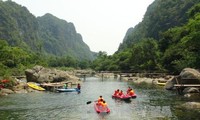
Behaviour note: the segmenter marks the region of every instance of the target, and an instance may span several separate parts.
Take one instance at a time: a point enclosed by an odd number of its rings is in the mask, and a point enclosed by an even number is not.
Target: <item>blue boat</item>
[[[80,89],[76,88],[58,88],[60,89],[55,89],[59,92],[76,92],[80,93]]]

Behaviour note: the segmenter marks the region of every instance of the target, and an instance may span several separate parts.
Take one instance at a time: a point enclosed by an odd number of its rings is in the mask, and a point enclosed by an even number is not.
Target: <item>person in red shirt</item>
[[[123,95],[123,91],[121,90],[118,95],[121,96]]]
[[[114,94],[115,96],[119,94],[119,89],[115,90]]]
[[[129,93],[131,89],[132,88],[128,87],[127,92],[128,95]]]
[[[81,88],[80,83],[78,83],[77,88],[79,91]]]

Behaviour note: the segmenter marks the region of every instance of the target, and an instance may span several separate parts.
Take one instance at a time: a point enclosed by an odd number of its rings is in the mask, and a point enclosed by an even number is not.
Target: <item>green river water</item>
[[[0,98],[0,120],[200,120],[200,111],[187,110],[178,106],[182,104],[191,100],[183,98],[182,96],[178,95],[174,92],[168,91],[160,87],[159,88],[149,87],[140,87],[117,79],[111,78],[102,80],[101,78],[90,77],[83,80],[82,86],[80,95],[75,92],[65,93],[43,92],[38,92],[23,94],[14,94],[6,96]],[[133,87],[138,97],[127,102],[119,100],[112,99],[111,94],[117,89],[127,90],[128,86]],[[100,95],[102,95],[107,102],[109,107],[111,111],[109,114],[97,114],[94,109],[94,102],[90,104],[85,104],[89,101],[95,101]]]

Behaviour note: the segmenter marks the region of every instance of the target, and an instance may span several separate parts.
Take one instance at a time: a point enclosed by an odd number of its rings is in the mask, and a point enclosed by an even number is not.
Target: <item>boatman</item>
[[[64,84],[63,88],[66,89],[67,89],[67,84]]]
[[[78,83],[77,88],[79,91],[81,88],[80,83]]]
[[[79,95],[80,92],[82,91],[80,91],[81,87],[79,82],[77,85],[77,89]]]

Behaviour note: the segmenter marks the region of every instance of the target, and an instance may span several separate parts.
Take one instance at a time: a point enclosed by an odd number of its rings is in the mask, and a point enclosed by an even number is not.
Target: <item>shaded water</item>
[[[126,82],[114,79],[104,79],[103,81],[99,78],[95,78],[86,78],[82,85],[82,90],[80,94],[75,93],[55,93],[47,92],[37,93],[19,94],[15,94],[7,96],[0,98],[0,120],[186,120],[190,119],[194,120],[198,120],[200,117],[199,111],[194,111],[182,109],[176,106],[178,106],[188,100],[181,98],[181,96],[177,96],[176,93],[170,92],[162,89],[142,88],[137,87]],[[137,98],[128,102],[112,99],[111,96],[114,90],[119,88],[125,91],[128,86],[132,86],[137,94]],[[98,95],[102,95],[107,102],[110,109],[111,109],[111,113],[107,114],[98,114],[95,112],[93,102],[90,104],[85,104],[89,101],[94,101],[100,96]]]

